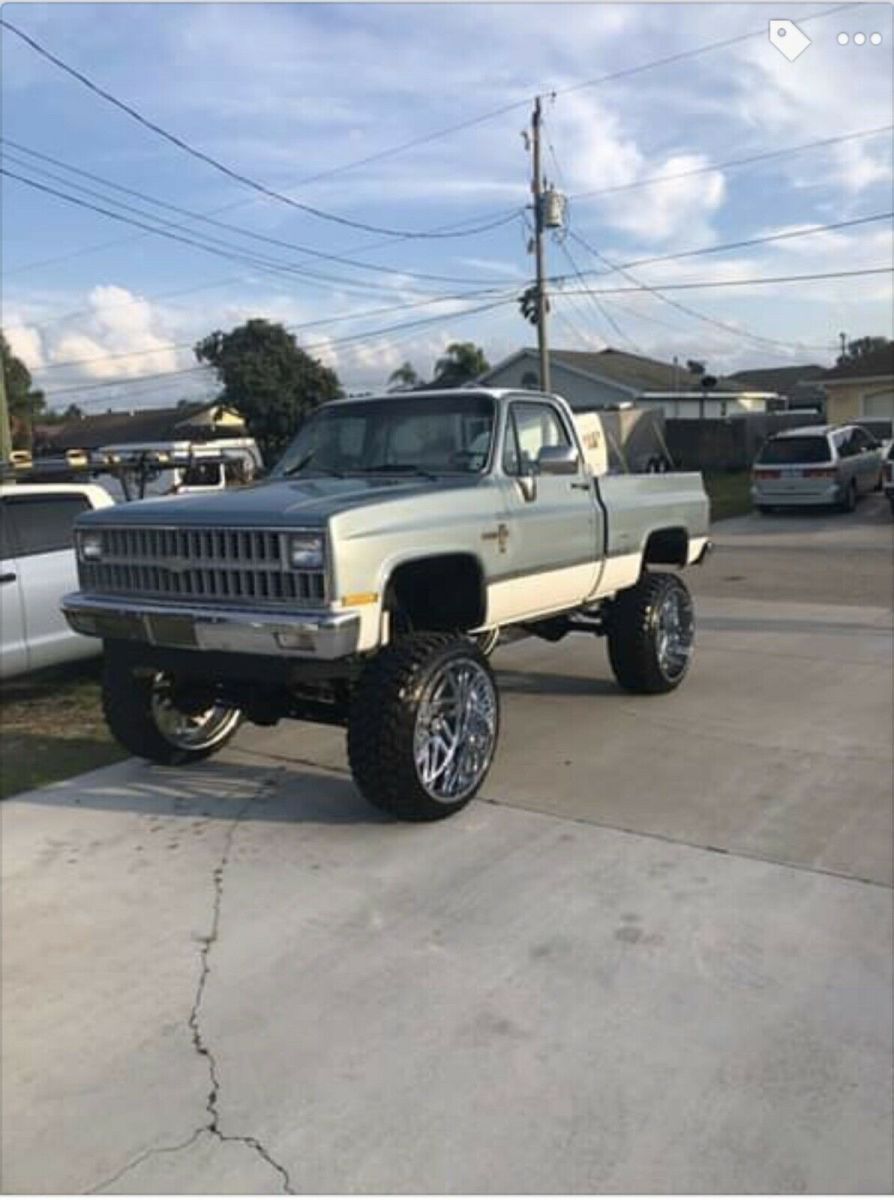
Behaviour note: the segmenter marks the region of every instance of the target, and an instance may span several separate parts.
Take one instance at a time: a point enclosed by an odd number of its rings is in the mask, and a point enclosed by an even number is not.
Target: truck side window
[[[507,474],[531,474],[541,447],[570,445],[569,436],[555,410],[550,405],[532,402],[513,403],[510,409],[510,426],[507,430],[506,447],[504,453],[504,469]],[[513,462],[511,451],[515,446],[515,457]]]
[[[73,546],[73,522],[78,515],[91,509],[89,502],[84,495],[72,494],[22,498],[7,498],[4,503],[10,506],[15,523],[18,537],[20,557],[68,549]]]
[[[516,426],[514,414],[514,408],[510,408],[507,418],[503,457],[503,469],[505,474],[515,476],[520,475],[520,459]]]

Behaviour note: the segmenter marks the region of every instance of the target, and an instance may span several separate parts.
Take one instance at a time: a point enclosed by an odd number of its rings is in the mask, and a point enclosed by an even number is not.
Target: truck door
[[[505,514],[495,530],[497,548],[488,555],[494,585],[489,588],[489,623],[503,623],[540,613],[571,608],[581,603],[595,585],[602,553],[602,520],[587,467],[582,457],[574,474],[558,475],[537,474],[536,462],[543,446],[577,446],[559,408],[544,400],[517,400],[509,405],[503,448],[502,472]]]
[[[68,626],[60,610],[60,602],[64,594],[77,590],[78,585],[72,526],[77,515],[92,508],[84,493],[55,493],[5,498],[14,524],[18,551],[18,569],[25,632],[28,648],[28,669],[32,670],[96,653],[98,647],[94,640],[74,633]]]
[[[0,503],[0,640],[0,676],[7,677],[25,672],[28,668],[28,657],[24,624],[18,560],[16,555],[11,522],[9,518],[8,501],[4,498]]]

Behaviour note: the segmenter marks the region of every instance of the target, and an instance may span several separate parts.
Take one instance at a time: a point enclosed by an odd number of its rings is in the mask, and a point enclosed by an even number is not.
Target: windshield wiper
[[[432,480],[437,480],[438,476],[430,471],[411,463],[396,463],[394,464],[377,464],[373,466],[355,468],[356,473],[367,474],[386,474],[390,473],[397,474],[413,473]]]
[[[281,473],[283,477],[291,477],[298,474],[309,466],[316,452],[312,450],[294,465],[284,469]],[[330,468],[318,466],[311,468],[316,472],[343,479],[345,476],[343,472]]]

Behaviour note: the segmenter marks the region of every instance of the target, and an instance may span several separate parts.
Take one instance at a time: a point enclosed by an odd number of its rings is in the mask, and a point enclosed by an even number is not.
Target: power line
[[[730,280],[689,281],[662,285],[665,290],[688,290],[798,283],[802,282],[857,277],[864,277],[894,273],[894,267],[881,267],[792,275]],[[304,350],[322,349],[372,338],[392,331],[426,325],[445,319],[445,314],[389,326],[340,339],[333,339],[303,347]],[[153,379],[178,377],[204,371],[205,367],[196,367],[143,376],[138,381],[125,377],[89,385],[78,385],[55,391],[53,396],[137,383]],[[619,295],[641,293],[655,293],[655,289],[646,284],[627,287],[586,289],[587,293],[599,295]],[[449,314],[451,319],[459,319],[515,302],[513,297],[500,299],[456,313]],[[583,295],[585,291],[569,289],[564,295]],[[742,331],[731,326],[726,326],[729,332],[742,336]],[[774,343],[791,347],[793,343]]]
[[[378,293],[395,290],[369,281],[364,284],[337,276],[327,275],[302,268],[296,265],[268,259],[242,249],[235,249],[229,244],[205,234],[203,240],[173,231],[179,227],[153,214],[141,214],[161,224],[151,224],[95,204],[0,167],[0,173],[29,187],[86,210],[94,212],[124,224],[203,251],[232,262],[243,263],[254,269],[269,272],[281,277],[327,282],[348,291]],[[120,201],[108,201],[127,211],[140,213],[141,211]],[[69,184],[81,191],[86,191],[81,185]]]
[[[96,315],[121,308],[133,306],[216,288],[230,284],[244,282],[244,276],[229,276],[224,278],[210,281],[185,288],[180,288],[147,296],[134,296],[129,300],[83,308],[49,318],[39,323],[25,322],[29,327],[40,332],[51,326],[84,315]]]
[[[557,310],[555,314],[557,320],[567,328],[572,334],[577,342],[583,345],[592,344],[592,336],[581,330],[570,317],[567,313]],[[599,339],[604,342],[604,339]]]
[[[394,331],[425,326],[446,319],[461,319],[514,302],[514,297],[494,300],[450,314],[442,314],[395,324],[337,339],[330,339],[317,343],[310,343],[300,348],[305,351],[326,350],[335,347],[369,340]],[[131,377],[121,377],[92,384],[76,385],[52,391],[51,397],[109,387],[140,383],[146,381],[179,377],[205,372],[208,368],[201,366],[145,375],[136,380]]]
[[[622,342],[630,346],[638,353],[643,354],[642,350],[633,339],[628,336],[598,298],[587,285],[580,271],[567,246],[564,238],[558,238],[558,243],[562,252],[568,260],[577,279],[582,284],[585,295],[589,298],[594,307],[613,330]],[[565,293],[559,292],[555,294],[561,295]]]
[[[130,116],[140,124],[191,156],[203,162],[229,178],[248,187],[262,195],[320,219],[347,227],[373,233],[399,237],[403,239],[441,239],[469,235],[450,232],[432,232],[394,229],[353,220],[296,200],[232,168],[146,117],[135,108],[92,81],[88,76],[65,62],[4,18],[0,17],[0,24],[16,35],[41,56],[75,79],[92,92]]]
[[[156,206],[186,216],[193,221],[200,221],[232,233],[286,249],[294,250],[311,257],[354,267],[380,274],[397,275],[429,281],[457,283],[487,283],[491,281],[466,277],[445,276],[364,262],[344,256],[319,251],[307,246],[256,232],[241,226],[219,221],[120,184],[24,146],[9,139],[0,138],[0,141],[40,160],[49,162],[65,170]],[[154,220],[164,220],[123,203],[7,153],[6,158],[21,167],[37,172],[65,185],[109,203],[113,203]],[[523,210],[515,209],[496,220],[469,231],[474,233],[495,229],[518,218]],[[182,230],[183,225],[164,221],[175,229]]]
[[[260,258],[207,235],[203,243],[165,229],[150,226],[88,203],[1,168],[0,172],[30,186],[46,192],[58,198],[161,236],[169,237],[204,250],[243,261],[256,268],[272,270],[280,274],[293,274],[332,283],[345,288],[372,287],[370,282],[311,272],[296,264]],[[581,244],[592,253],[597,254],[610,268],[608,272],[582,271],[582,275],[603,275],[640,266],[752,247],[887,220],[894,216],[894,210],[746,239],[700,247],[668,254],[645,257],[614,265],[581,240]],[[248,236],[336,261],[358,266],[362,268],[431,281],[499,286],[514,284],[520,281],[510,278],[481,279],[477,277],[451,276],[380,267],[337,256],[320,253],[280,240],[248,232]],[[164,219],[101,195],[72,182],[64,181],[68,186],[101,198],[126,210],[168,226],[173,224]],[[175,206],[146,197],[150,202],[182,212],[186,211]],[[567,278],[561,274],[548,277],[549,282],[560,284]],[[244,233],[239,227],[214,221],[210,223]],[[522,213],[518,209],[508,219],[514,219]],[[182,229],[180,225],[173,225],[174,230]],[[122,191],[129,192],[133,190],[121,187]],[[196,214],[195,219],[206,219]]]
[[[27,147],[10,139],[0,137],[0,141],[26,154],[103,185],[151,204],[238,235],[280,247],[297,251],[308,256],[377,273],[396,274],[428,280],[448,282],[489,282],[480,280],[428,274],[400,268],[368,263],[345,256],[320,251],[301,244],[259,233],[243,226],[221,221],[160,199],[140,190],[130,188],[98,175]],[[521,215],[522,208],[515,208],[495,219],[467,230],[455,236],[469,236],[500,228]],[[49,177],[72,187],[77,185],[46,171]],[[19,161],[18,165],[37,170],[32,164]],[[100,199],[109,199],[100,195]]]
[[[1,167],[0,173],[18,181],[33,189],[43,192],[71,204],[100,214],[114,220],[233,261],[245,263],[256,269],[266,270],[281,276],[326,281],[348,291],[395,291],[369,281],[365,283],[310,271],[295,264],[269,260],[243,250],[238,250],[206,234],[202,240],[133,218],[78,198]],[[123,209],[140,213],[141,211],[119,201],[108,201]],[[165,227],[173,224],[151,214],[141,213]],[[81,191],[87,190],[80,185],[69,184]]]
[[[794,345],[804,349],[815,349],[818,347],[802,346],[770,338],[741,329],[692,308],[679,301],[664,295],[663,292],[674,285],[664,285],[659,289],[642,284],[639,278],[622,267],[615,268],[611,261],[577,234],[569,235],[598,259],[630,281],[639,289],[649,292],[663,303],[701,322],[761,345],[782,346],[789,350]]]
[[[569,200],[578,200],[654,186],[684,178],[688,178],[722,170],[741,167],[777,158],[784,158],[809,150],[871,137],[894,130],[894,125],[891,124],[811,141],[783,149],[778,149],[744,157],[706,164],[700,167],[649,177],[636,181],[583,192],[569,194]],[[46,259],[36,260],[5,271],[7,276],[48,266],[90,253],[112,248],[131,242],[135,238],[131,236],[88,246]],[[407,239],[400,237],[390,238],[356,248],[352,253],[364,252],[399,243]],[[246,201],[240,200],[212,210],[209,217],[242,206]],[[479,217],[437,227],[432,232],[458,228]],[[334,173],[355,165],[348,163],[343,167],[333,168]],[[309,182],[318,177],[314,176],[302,181]],[[425,141],[439,134],[418,140]]]
[[[661,290],[692,290],[764,285],[780,283],[785,284],[806,281],[823,280],[894,273],[894,267],[880,267],[780,276],[768,276],[739,279],[690,281],[660,284]],[[640,293],[656,293],[656,288],[650,285],[638,284],[638,286],[591,289],[597,295],[610,295]],[[583,294],[582,291],[569,290],[568,294]],[[731,327],[733,332],[742,332]],[[792,343],[779,343],[787,345]]]
[[[136,109],[97,84],[84,73],[65,62],[35,39],[0,16],[0,23],[38,54],[95,94],[178,148],[259,193],[320,218],[351,227],[402,238],[433,238],[458,236],[447,232],[391,230],[351,220],[299,202],[231,168],[145,117]],[[316,173],[300,181],[299,187],[390,156],[528,106],[526,99],[502,105],[479,115],[382,150],[345,164]],[[646,71],[687,60],[765,34],[763,29],[696,47],[552,91],[554,97],[601,85]],[[804,22],[815,20],[856,6],[847,3],[800,18]]]
[[[674,53],[641,66],[623,69],[551,91],[545,95],[556,97],[571,94],[581,90],[622,79],[645,70],[679,63],[718,49],[725,49],[758,36],[756,31],[737,35],[699,47]],[[859,6],[850,3],[841,5],[799,18],[799,23],[807,23],[843,11],[850,11]],[[760,36],[766,36],[766,25],[760,30]]]
[[[302,186],[362,166],[369,164],[485,122],[489,120],[527,106],[527,99],[505,104],[468,119],[419,136],[352,161],[318,172],[303,179],[295,186]],[[610,75],[587,81],[556,93],[561,94],[581,88],[593,86],[682,59],[710,52],[729,43],[726,41],[704,45],[668,58],[648,62]],[[0,23],[11,30],[35,51],[74,77],[85,86],[93,88],[92,82],[58,59],[27,34],[0,17]],[[31,270],[132,241],[130,237],[72,251],[64,255],[38,261],[16,270]],[[800,19],[804,21],[817,19],[843,9],[851,9],[854,5],[843,5]],[[245,201],[239,200],[211,211],[215,214],[241,206]],[[448,225],[429,231],[434,234],[452,228]],[[826,141],[844,140],[863,134],[854,134]],[[762,29],[744,37],[764,36]],[[103,93],[99,92],[112,103],[118,103],[114,98]],[[391,240],[397,241],[404,240],[401,234]]]
[[[891,219],[894,215],[894,210],[833,222],[720,244],[711,245],[673,253],[646,257],[619,264],[604,272],[584,272],[585,275],[605,275],[626,269],[666,262],[764,245],[811,235],[864,225]],[[607,263],[606,259],[595,251],[591,251]]]
[[[769,151],[749,156],[712,163],[675,172],[651,176],[637,181],[576,193],[569,196],[570,200],[579,200],[659,185],[676,180],[753,164],[777,158],[783,158],[812,149],[824,147],[879,135],[894,130],[893,124],[873,128],[808,142],[784,149]]]
[[[358,320],[371,316],[377,316],[466,299],[478,298],[493,294],[494,289],[484,289],[468,292],[458,293],[357,312],[335,314],[295,324],[287,324],[282,327],[292,333],[336,322]],[[42,368],[33,369],[32,374],[41,374],[49,370],[65,369],[118,359],[131,358],[191,348],[196,344],[194,339],[186,342],[162,344],[151,349],[106,354],[84,359],[76,359],[52,363]]]
[[[660,288],[644,284],[639,277],[632,274],[629,267],[730,250],[778,241],[793,237],[890,218],[894,213],[889,212],[842,222],[833,223],[804,230],[787,231],[758,238],[745,239],[719,246],[709,246],[669,255],[655,256],[625,264],[614,263],[579,235],[569,230],[569,236],[610,269],[602,274],[618,273],[637,287],[648,292],[664,303],[690,317],[761,345],[783,347],[789,351],[793,345],[742,330],[700,312],[674,299],[663,295],[664,285]],[[593,291],[587,287],[580,271],[562,239],[562,246],[579,280],[595,304],[601,304]],[[549,146],[557,171],[561,176],[561,167],[554,147],[550,141]],[[613,326],[621,337],[626,336],[613,320]],[[826,347],[800,346],[804,349],[826,349]]]

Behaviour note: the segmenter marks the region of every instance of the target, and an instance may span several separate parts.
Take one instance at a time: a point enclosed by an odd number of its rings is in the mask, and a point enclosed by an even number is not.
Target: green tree
[[[405,361],[402,365],[392,372],[388,378],[388,386],[394,388],[412,388],[417,386],[423,381],[413,366],[409,361]]]
[[[837,357],[836,366],[859,364],[864,360],[873,359],[877,356],[882,357],[884,351],[894,349],[894,343],[885,337],[875,336],[867,336],[848,342],[846,351]]]
[[[24,363],[13,353],[1,329],[0,332],[0,356],[2,360],[6,394],[14,449],[30,449],[33,441],[33,425],[44,413],[46,406],[45,396],[41,390],[33,389],[31,375]]]
[[[446,354],[436,361],[433,384],[442,387],[458,387],[477,378],[489,369],[490,365],[482,349],[470,342],[449,344]]]
[[[250,433],[256,440],[266,461],[271,462],[283,451],[306,414],[319,405],[342,394],[337,375],[299,347],[294,338],[281,324],[256,317],[227,333],[215,331],[195,345],[196,358],[213,366],[224,387],[217,400],[236,408],[242,415]]]

